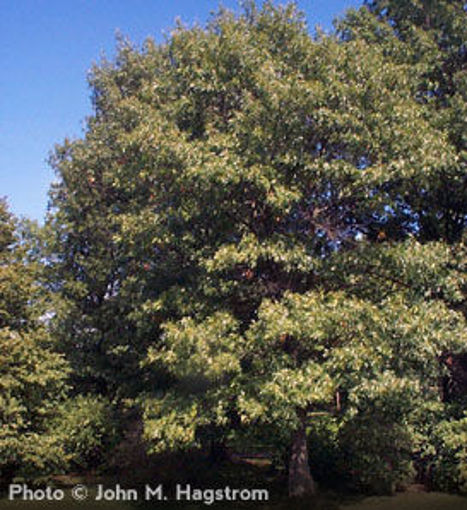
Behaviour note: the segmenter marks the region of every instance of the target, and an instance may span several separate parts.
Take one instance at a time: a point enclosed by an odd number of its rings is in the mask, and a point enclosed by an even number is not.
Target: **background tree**
[[[389,58],[395,61],[408,63],[411,67],[416,86],[414,98],[429,111],[432,124],[446,133],[450,149],[455,156],[449,165],[439,164],[436,178],[429,182],[414,182],[408,193],[400,199],[414,228],[414,235],[423,242],[432,241],[447,243],[451,246],[449,252],[442,248],[443,254],[439,260],[434,254],[440,254],[437,247],[430,257],[438,274],[438,279],[451,267],[451,283],[457,280],[458,291],[455,300],[443,285],[434,287],[430,292],[436,292],[450,307],[466,314],[465,259],[465,228],[467,216],[466,203],[466,129],[467,109],[465,80],[467,69],[467,13],[464,1],[447,2],[401,2],[391,0],[366,2],[367,8],[349,14],[340,27],[340,32],[344,40],[360,38],[380,46]],[[443,399],[446,405],[444,417],[449,421],[426,435],[428,444],[430,435],[437,435],[440,430],[447,431],[446,441],[437,441],[437,455],[427,455],[432,465],[432,482],[439,485],[439,480],[444,479],[442,486],[460,487],[463,483],[450,475],[454,472],[465,471],[465,461],[454,461],[451,454],[438,449],[440,444],[451,444],[462,440],[461,432],[455,439],[451,432],[455,430],[461,431],[466,407],[465,395],[467,388],[467,346],[458,354],[446,352],[442,358],[446,372],[443,378]],[[448,468],[436,462],[436,457],[449,458],[452,465]]]
[[[46,327],[48,309],[44,293],[38,283],[39,272],[36,264],[28,260],[28,243],[18,235],[16,221],[7,210],[6,203],[0,200],[0,424],[0,478],[6,483],[16,474],[43,476],[52,469],[63,465],[63,452],[60,445],[49,431],[50,420],[56,413],[56,408],[66,394],[66,381],[69,369],[67,362],[56,352]]]
[[[367,7],[351,13],[342,22],[339,28],[344,40],[361,38],[370,43],[379,45],[390,59],[410,65],[415,86],[414,98],[429,111],[431,123],[446,134],[446,140],[454,157],[447,163],[440,159],[436,178],[429,182],[415,180],[409,189],[405,188],[405,194],[400,193],[399,199],[417,230],[418,237],[426,241],[443,239],[450,243],[458,242],[462,238],[467,216],[466,201],[466,150],[467,146],[466,129],[467,107],[466,85],[467,53],[465,42],[467,38],[467,13],[464,2],[460,0],[451,2],[426,0],[419,2],[391,0],[365,1]]]

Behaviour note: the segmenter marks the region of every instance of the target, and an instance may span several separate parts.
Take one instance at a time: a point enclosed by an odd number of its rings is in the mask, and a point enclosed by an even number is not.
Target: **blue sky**
[[[187,23],[198,22],[203,23],[221,2],[208,0],[173,0],[169,3],[163,0],[0,0],[0,197],[6,196],[11,209],[15,214],[42,221],[46,210],[48,188],[54,176],[46,161],[50,151],[67,136],[73,138],[81,136],[84,118],[91,113],[90,94],[85,77],[93,62],[99,61],[101,55],[113,56],[115,46],[115,35],[117,30],[137,44],[141,44],[148,35],[162,42],[164,33],[172,27],[177,16]],[[328,31],[331,27],[333,19],[350,7],[357,7],[363,3],[359,0],[298,0],[297,5],[305,12],[310,29],[318,24]],[[222,0],[222,6],[238,10],[237,0]]]

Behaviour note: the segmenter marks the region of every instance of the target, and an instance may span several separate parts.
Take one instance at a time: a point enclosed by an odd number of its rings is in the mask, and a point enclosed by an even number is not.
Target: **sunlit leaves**
[[[44,474],[63,464],[64,456],[60,446],[49,433],[48,427],[57,405],[64,399],[67,390],[66,381],[69,371],[69,367],[63,356],[54,351],[52,340],[46,328],[48,309],[43,291],[38,284],[40,274],[38,265],[28,260],[32,246],[28,246],[20,237],[16,228],[16,222],[7,211],[5,204],[0,201],[0,424],[0,472],[4,473]]]
[[[449,66],[463,30],[449,4],[444,2],[427,28],[419,12],[423,3],[393,1],[349,13],[334,36],[310,37],[300,14],[291,6],[257,8],[250,4],[237,16],[222,9],[205,28],[177,25],[163,45],[148,41],[141,50],[121,41],[116,59],[94,67],[91,78],[95,108],[83,139],[58,146],[53,162],[59,178],[52,192],[55,278],[68,306],[57,315],[56,330],[79,376],[91,382],[94,391],[135,398],[145,409],[145,435],[154,451],[200,445],[199,430],[211,426],[232,437],[250,427],[281,429],[280,442],[301,423],[312,422],[317,413],[333,413],[341,439],[359,427],[368,432],[375,450],[365,454],[363,433],[354,453],[366,470],[376,458],[379,474],[389,467],[378,447],[379,421],[399,447],[398,465],[405,476],[411,470],[408,450],[421,442],[412,435],[412,410],[424,399],[439,405],[443,354],[461,352],[465,342],[465,323],[459,312],[465,304],[465,257],[457,245],[465,225],[464,83],[461,65]]]

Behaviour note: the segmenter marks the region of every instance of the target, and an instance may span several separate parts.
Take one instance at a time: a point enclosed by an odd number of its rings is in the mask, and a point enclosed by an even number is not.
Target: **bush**
[[[467,412],[465,417],[458,420],[446,421],[440,423],[436,428],[434,432],[433,442],[435,447],[436,453],[432,462],[430,471],[431,475],[431,483],[435,489],[448,492],[456,492],[467,493]]]
[[[113,409],[110,402],[101,397],[80,395],[65,402],[60,409],[59,414],[52,424],[51,431],[63,448],[69,467],[82,470],[96,467],[105,463],[108,451],[116,444],[118,434],[116,421]]]
[[[347,471],[342,450],[338,439],[339,429],[339,425],[336,418],[329,416],[323,416],[313,421],[308,429],[309,459],[310,466],[314,477],[318,483],[331,487],[337,487],[348,481],[349,475]]]
[[[343,453],[343,457],[354,488],[372,493],[383,494],[391,494],[413,480],[415,473],[412,461],[412,439],[409,429],[402,424],[393,422],[376,413],[372,416],[364,415],[357,415],[351,420],[345,423],[340,432],[339,439]]]

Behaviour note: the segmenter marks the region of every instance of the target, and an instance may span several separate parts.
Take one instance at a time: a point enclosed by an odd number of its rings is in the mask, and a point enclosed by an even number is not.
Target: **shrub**
[[[81,469],[93,468],[105,463],[108,451],[115,445],[118,436],[115,416],[110,402],[101,397],[80,395],[66,401],[60,408],[59,414],[52,424],[51,430],[55,435],[57,441],[62,445],[69,467]]]
[[[442,491],[467,493],[467,412],[465,417],[457,420],[447,421],[443,421],[436,428],[434,432],[433,442],[435,446],[436,454],[431,465],[431,482],[434,488]]]

